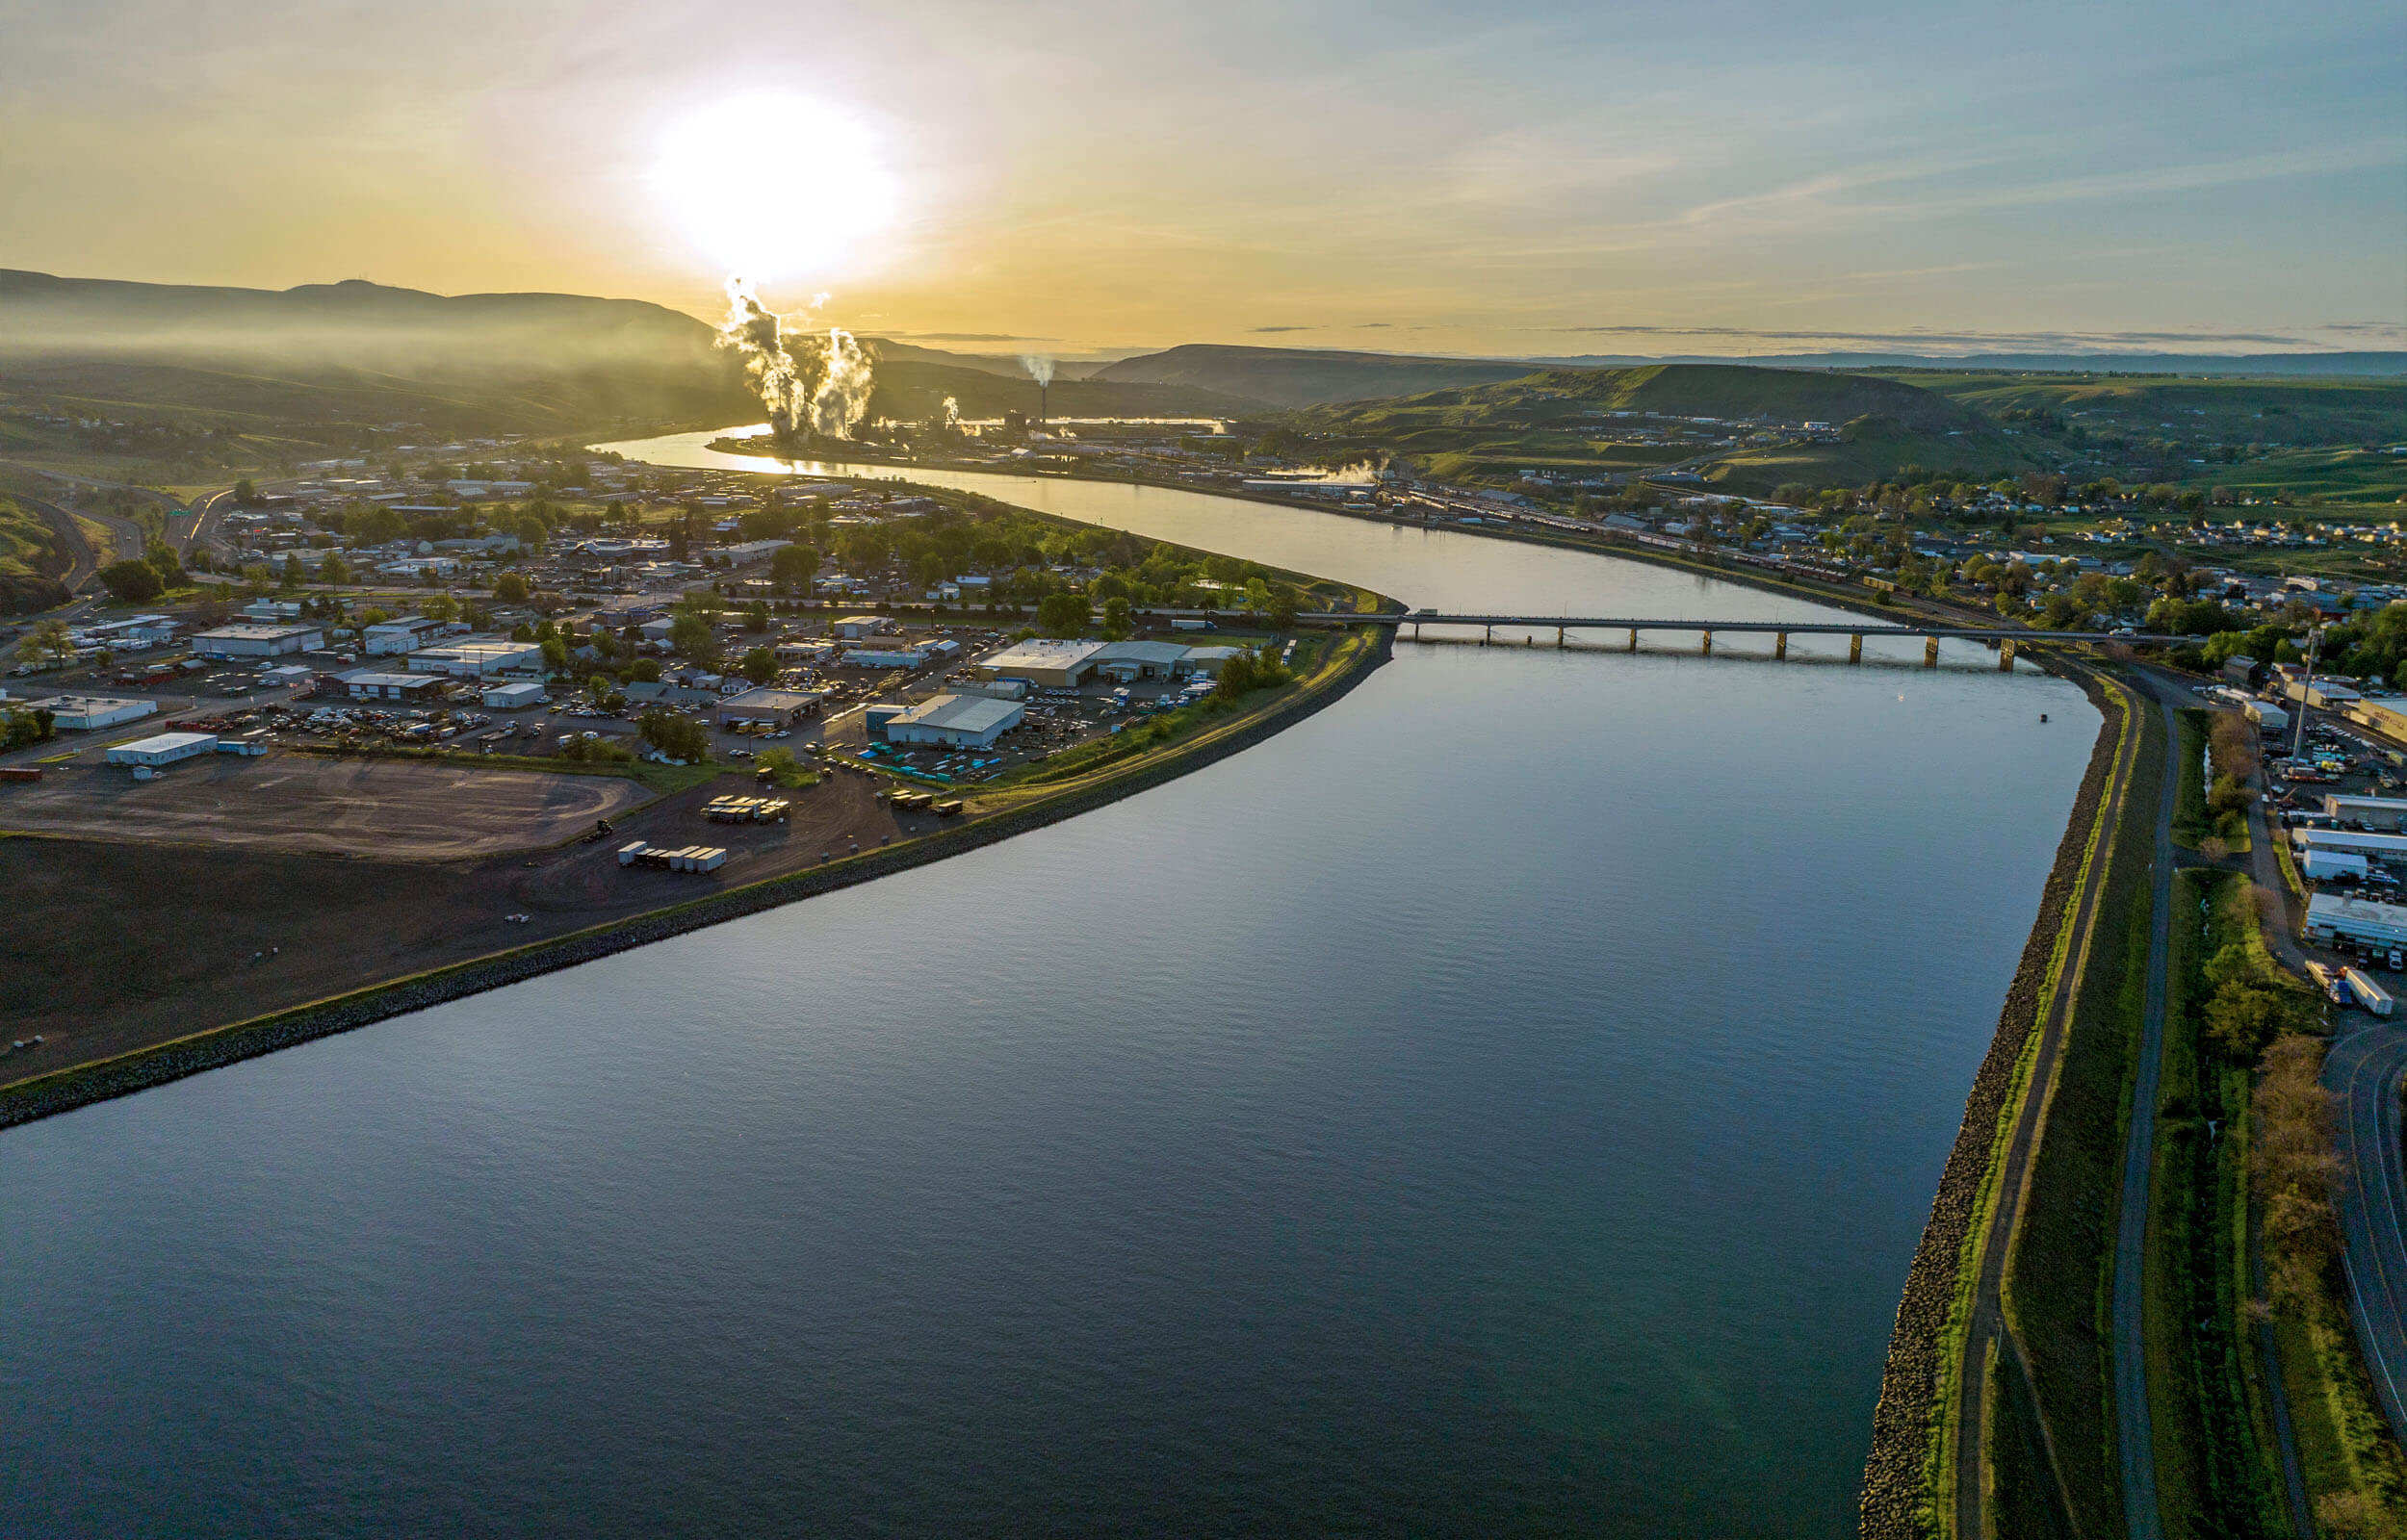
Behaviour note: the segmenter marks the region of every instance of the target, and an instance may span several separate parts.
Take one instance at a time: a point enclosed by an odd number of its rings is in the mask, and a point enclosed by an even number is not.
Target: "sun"
[[[886,163],[883,145],[871,125],[836,103],[795,93],[757,92],[734,96],[686,113],[664,125],[656,141],[647,183],[662,214],[682,240],[722,271],[757,280],[815,278],[841,270],[896,221],[902,203],[901,186]]]

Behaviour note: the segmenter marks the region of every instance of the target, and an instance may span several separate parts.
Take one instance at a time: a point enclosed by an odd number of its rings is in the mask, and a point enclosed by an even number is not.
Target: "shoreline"
[[[1007,476],[1032,481],[1116,486],[1139,486],[1341,517],[1392,528],[1432,530],[1589,553],[1661,567],[1870,616],[1892,618],[1917,610],[1954,622],[1973,618],[1965,611],[1918,595],[1907,595],[1904,602],[1885,603],[1842,585],[1815,586],[1798,579],[1781,578],[1702,555],[1693,556],[1646,546],[1602,531],[1592,538],[1568,532],[1502,525],[1470,526],[1401,518],[1340,503],[1305,500],[1247,491],[1205,488],[1152,476],[1093,476],[1018,470],[987,464],[945,465],[908,460],[857,456],[855,462],[903,473],[895,478],[907,482],[912,470]],[[703,447],[715,452],[741,455],[755,451],[721,446],[753,443],[721,435]],[[732,471],[727,474],[782,476],[789,474],[776,470]],[[1981,623],[1996,624],[1996,617],[1981,615]],[[761,454],[764,460],[788,457]]]
[[[2041,1029],[2046,988],[2101,819],[2109,810],[2104,801],[2131,704],[2108,701],[2112,687],[2093,669],[2071,670],[2041,651],[2033,660],[2052,674],[2074,679],[2102,717],[2100,728],[1988,1049],[1976,1072],[1958,1132],[1947,1159],[1904,1283],[1886,1355],[1859,1502],[1859,1533],[1867,1540],[1918,1540],[1927,1530],[1920,1517],[1933,1444],[1946,1433],[1934,1421],[1964,1266],[1965,1247],[2005,1150],[2001,1131],[2015,1101],[2026,1051]],[[2045,1088],[2021,1085],[2022,1094],[2044,1093]]]
[[[1323,679],[1307,681],[1252,716],[1132,766],[1112,770],[919,839],[570,933],[542,942],[389,980],[261,1016],[249,1017],[104,1059],[63,1068],[0,1088],[0,1130],[37,1120],[272,1052],[497,988],[920,866],[1061,822],[1173,781],[1250,749],[1341,700],[1392,656],[1393,638],[1386,628],[1374,628],[1372,636]]]

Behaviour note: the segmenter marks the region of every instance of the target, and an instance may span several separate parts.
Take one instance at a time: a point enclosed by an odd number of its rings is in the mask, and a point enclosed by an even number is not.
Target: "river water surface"
[[[1411,645],[1339,705],[1238,757],[1095,813],[941,863],[0,1135],[0,1532],[12,1534],[1554,1534],[1836,1537],[1852,1532],[1855,1490],[1896,1296],[2097,726],[2077,690],[1963,650],[1947,669]],[[1814,607],[1640,564],[1156,489],[923,474],[1026,504],[1368,585],[1420,606],[1805,619]],[[702,436],[644,447],[661,464],[716,464]]]

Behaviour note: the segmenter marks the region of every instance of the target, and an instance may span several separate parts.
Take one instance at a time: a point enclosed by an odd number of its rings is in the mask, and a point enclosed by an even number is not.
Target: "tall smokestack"
[[[1021,362],[1040,388],[1040,408],[1037,421],[1040,426],[1049,426],[1049,383],[1055,370],[1055,361],[1048,355],[1022,355]]]

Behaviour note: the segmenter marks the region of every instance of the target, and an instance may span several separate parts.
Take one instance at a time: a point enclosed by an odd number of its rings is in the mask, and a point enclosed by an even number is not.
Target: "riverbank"
[[[1392,638],[1384,628],[1353,632],[1314,672],[1255,709],[1200,732],[1136,762],[1118,764],[1042,792],[998,797],[996,810],[816,866],[570,932],[542,941],[361,986],[323,999],[162,1040],[0,1087],[0,1128],[24,1122],[317,1039],[945,859],[1093,810],[1238,754],[1341,699],[1391,655]],[[334,879],[357,885],[375,874],[336,871]],[[330,870],[363,863],[324,862]],[[140,916],[120,919],[135,929]]]
[[[2114,818],[2129,773],[2116,777],[2134,723],[2130,698],[2093,671],[2065,669],[2102,714],[2101,727],[1988,1051],[1980,1065],[1902,1292],[1884,1369],[1861,1494],[1861,1533],[1869,1540],[1919,1540],[1932,1530],[1934,1511],[1954,1502],[1954,1487],[1944,1451],[1955,1430],[1948,1416],[1964,1375],[1973,1287],[1984,1248],[1974,1244],[1982,1218],[1995,1212],[2001,1167],[2012,1145],[2009,1134],[2028,1099],[2043,1012],[2067,961],[2082,913],[2076,905]]]
[[[913,470],[1012,477],[1039,483],[1143,487],[1338,517],[1391,528],[1433,529],[1483,539],[1585,552],[1686,573],[1763,592],[1794,598],[1896,622],[1902,615],[1918,613],[1960,624],[1995,625],[1996,617],[1911,595],[1902,603],[1855,586],[1786,578],[1701,554],[1693,556],[1640,543],[1609,530],[1592,536],[1542,526],[1492,524],[1468,525],[1396,516],[1378,509],[1248,491],[1204,488],[1163,477],[1074,475],[981,463],[947,465],[846,451],[861,463],[893,471],[906,483]],[[774,459],[785,458],[754,446],[763,439],[721,436],[705,447],[718,453]],[[788,473],[764,470],[747,474],[780,477]]]

